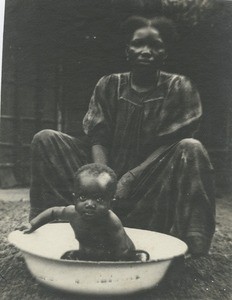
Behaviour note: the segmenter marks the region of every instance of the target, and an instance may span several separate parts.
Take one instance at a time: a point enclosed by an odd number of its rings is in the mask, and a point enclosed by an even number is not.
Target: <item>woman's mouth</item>
[[[137,63],[142,64],[146,64],[146,65],[154,63],[153,62],[153,60],[149,59],[139,59],[138,58]]]

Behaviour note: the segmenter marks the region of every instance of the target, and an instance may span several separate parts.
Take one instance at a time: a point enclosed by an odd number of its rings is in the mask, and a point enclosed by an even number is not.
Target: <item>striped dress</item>
[[[206,151],[200,142],[193,138],[194,134],[198,127],[202,113],[200,98],[196,88],[187,77],[168,73],[160,72],[153,89],[148,92],[140,93],[131,87],[131,73],[114,74],[101,78],[95,88],[85,117],[83,121],[83,129],[88,138],[87,142],[62,133],[49,130],[42,131],[35,136],[32,145],[31,218],[46,208],[56,205],[67,205],[72,204],[73,181],[73,174],[82,165],[91,162],[90,150],[92,145],[103,145],[109,150],[109,165],[116,173],[119,180],[125,174],[130,174],[128,182],[129,192],[127,199],[120,199],[115,203],[114,210],[126,226],[158,231],[176,236],[186,241],[192,254],[207,253],[214,232],[215,222],[215,203],[213,189],[213,169]]]

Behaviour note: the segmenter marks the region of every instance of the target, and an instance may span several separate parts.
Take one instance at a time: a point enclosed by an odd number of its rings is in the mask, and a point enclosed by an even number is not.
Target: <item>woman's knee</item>
[[[188,156],[191,160],[194,159],[198,159],[210,161],[207,151],[200,141],[197,140],[193,138],[185,138],[180,141],[177,146],[177,151],[183,154],[181,156],[187,158]]]
[[[184,150],[188,152],[198,151],[202,151],[204,152],[206,151],[204,147],[200,141],[196,139],[192,138],[185,138],[180,141],[177,146],[179,147],[177,148]]]
[[[43,143],[45,144],[59,134],[57,131],[49,129],[44,129],[46,130],[43,130],[35,134],[32,141],[32,145],[34,145],[38,143]]]

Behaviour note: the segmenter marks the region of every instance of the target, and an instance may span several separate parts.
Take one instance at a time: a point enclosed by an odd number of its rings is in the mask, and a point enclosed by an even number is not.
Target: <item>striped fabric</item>
[[[32,143],[32,161],[31,204],[31,218],[48,207],[72,204],[73,182],[74,172],[81,166],[91,161],[91,145],[99,144],[108,148],[110,165],[118,175],[119,180],[125,174],[129,175],[125,185],[129,192],[127,199],[118,199],[114,205],[114,210],[121,219],[125,226],[153,230],[174,235],[186,241],[191,253],[198,254],[207,253],[214,232],[215,222],[215,204],[213,190],[213,169],[206,151],[200,142],[192,138],[193,134],[198,126],[202,112],[199,96],[197,91],[188,78],[182,76],[161,72],[157,83],[154,89],[148,93],[138,93],[130,87],[130,73],[110,75],[102,78],[97,85],[90,102],[89,109],[83,121],[84,132],[91,138],[89,143],[62,133],[50,130],[44,130],[35,136]]]

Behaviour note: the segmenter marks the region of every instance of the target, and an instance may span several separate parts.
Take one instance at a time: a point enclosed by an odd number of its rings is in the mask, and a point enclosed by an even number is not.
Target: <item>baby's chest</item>
[[[85,245],[91,247],[106,247],[111,244],[111,237],[105,227],[80,227],[81,226],[77,227],[74,226],[74,230],[76,239],[78,240],[80,244]]]

